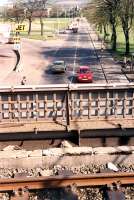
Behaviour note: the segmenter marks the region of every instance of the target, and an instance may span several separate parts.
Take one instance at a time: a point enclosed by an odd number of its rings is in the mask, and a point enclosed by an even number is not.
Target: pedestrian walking
[[[26,83],[26,76],[23,76],[21,83],[21,85],[25,85]]]

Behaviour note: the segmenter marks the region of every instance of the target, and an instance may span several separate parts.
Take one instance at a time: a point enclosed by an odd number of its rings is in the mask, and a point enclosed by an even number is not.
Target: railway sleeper
[[[23,187],[25,188],[18,188],[18,190],[14,190],[12,194],[10,196],[10,200],[30,200],[30,192],[27,186]],[[69,185],[63,188],[64,194],[66,197],[66,199],[71,200],[78,200],[78,197],[77,186],[74,184],[70,185]]]

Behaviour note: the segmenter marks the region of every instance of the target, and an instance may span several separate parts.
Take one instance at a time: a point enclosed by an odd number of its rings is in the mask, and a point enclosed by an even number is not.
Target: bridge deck
[[[104,120],[95,120],[91,119],[93,120],[85,120],[87,121],[79,120],[75,120],[70,122],[70,125],[67,126],[64,120],[62,123],[61,121],[53,122],[40,122],[31,122],[27,123],[27,122],[22,123],[24,122],[12,123],[14,122],[8,123],[1,123],[0,126],[0,133],[20,133],[35,132],[40,132],[55,131],[53,132],[60,131],[64,131],[69,130],[67,131],[76,130],[87,130],[106,129],[115,129],[119,128],[123,129],[127,128],[134,128],[134,119],[122,119]]]

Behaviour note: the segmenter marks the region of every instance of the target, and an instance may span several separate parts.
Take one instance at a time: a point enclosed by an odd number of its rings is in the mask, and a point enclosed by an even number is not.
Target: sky
[[[61,3],[65,2],[63,3],[67,2],[65,3],[69,2],[67,3],[76,2],[76,4],[79,3],[77,4],[87,2],[87,0],[65,0],[67,1],[63,0],[48,0],[51,2],[63,2]],[[0,6],[8,2],[10,0],[0,0]]]
[[[6,3],[7,3],[8,0],[0,0],[0,6]]]
[[[90,0],[49,0],[49,3],[57,5],[55,4],[59,5],[57,4],[67,6],[68,5],[69,6],[76,5],[80,5],[84,3],[86,3]]]
[[[67,0],[61,0],[63,1],[59,1],[59,3],[66,4],[80,4],[84,2],[85,1],[77,0],[71,0],[65,1]],[[57,2],[58,2],[58,1],[57,0]]]

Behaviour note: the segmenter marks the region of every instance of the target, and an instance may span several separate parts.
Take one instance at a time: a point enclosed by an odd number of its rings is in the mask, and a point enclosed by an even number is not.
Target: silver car
[[[65,61],[61,60],[60,61],[56,61],[52,64],[51,68],[52,72],[65,72],[67,67]]]

